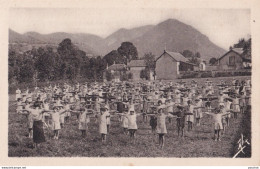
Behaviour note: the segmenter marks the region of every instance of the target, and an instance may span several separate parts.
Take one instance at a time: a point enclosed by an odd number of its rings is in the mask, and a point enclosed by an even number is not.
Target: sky
[[[19,33],[25,33],[31,31],[33,31],[45,34],[56,32],[81,33],[88,33],[97,35],[102,37],[106,37],[117,30],[121,28],[129,29],[140,26],[157,24],[169,18],[176,19],[195,28],[203,34],[204,34],[215,44],[227,50],[231,45],[235,43],[241,38],[248,38],[250,35],[250,9],[174,9],[166,8],[168,9],[148,8],[99,8],[59,8],[61,9],[53,8],[11,8],[9,15],[9,28]]]

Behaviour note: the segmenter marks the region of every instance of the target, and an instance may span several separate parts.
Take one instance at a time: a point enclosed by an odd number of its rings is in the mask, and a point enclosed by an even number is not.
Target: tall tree
[[[181,52],[182,55],[187,58],[191,58],[194,57],[193,52],[189,50],[183,50],[185,51]]]
[[[117,50],[112,50],[112,51],[108,53],[108,54],[103,57],[103,61],[104,59],[105,61],[108,65],[109,66],[115,63],[117,64],[121,64],[126,62],[126,57],[125,59],[122,55],[121,56]]]
[[[137,48],[130,42],[123,42],[119,48],[117,50],[120,55],[126,57],[128,60],[129,61],[136,59],[138,59],[138,55]]]
[[[243,54],[247,57],[251,57],[251,38],[250,38],[247,40],[246,40],[243,38],[241,38],[237,43],[232,46],[235,48],[243,48]]]
[[[242,39],[239,39],[238,43],[237,43],[233,45],[235,49],[236,48],[244,48],[244,46],[246,43],[245,39],[244,38],[240,38]]]
[[[38,51],[39,57],[38,55],[35,61],[35,67],[38,73],[38,77],[40,81],[51,80],[53,77],[55,54],[51,48],[48,48],[45,50],[41,48],[39,48]]]
[[[218,60],[214,57],[210,59],[209,62],[210,65],[214,65],[217,61]]]
[[[198,52],[196,52],[195,55],[196,58],[201,58],[201,54]]]
[[[16,50],[9,49],[8,58],[8,62],[9,66],[13,67],[13,65],[14,67],[16,62],[17,56],[17,55],[15,51]]]
[[[247,57],[251,58],[251,38],[247,40],[243,48],[243,54]]]
[[[154,55],[150,52],[151,53],[146,53],[143,58],[145,61],[145,65],[146,63],[147,68],[149,68],[149,70],[154,70],[155,68],[155,55]]]
[[[66,57],[64,56],[68,56],[72,55],[72,53],[74,49],[74,47],[70,39],[66,38],[68,39],[64,39],[59,45],[57,49],[57,50],[60,55]]]
[[[32,82],[33,80],[34,74],[35,76],[34,64],[32,60],[31,59],[28,59],[24,60],[20,68],[19,74],[18,77],[17,76],[19,82]]]

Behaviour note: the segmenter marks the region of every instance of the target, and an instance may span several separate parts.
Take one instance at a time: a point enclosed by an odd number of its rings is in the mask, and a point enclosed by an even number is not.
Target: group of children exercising
[[[121,124],[124,134],[130,136],[130,140],[135,143],[136,132],[138,128],[138,116],[143,116],[143,122],[149,122],[152,133],[158,133],[160,147],[164,148],[165,136],[167,133],[167,120],[170,125],[173,118],[176,118],[177,126],[178,136],[184,137],[185,125],[188,125],[187,130],[192,131],[194,125],[199,126],[202,117],[206,114],[212,116],[214,127],[214,137],[215,141],[221,141],[221,131],[224,131],[230,124],[230,117],[236,119],[240,113],[244,113],[250,102],[245,100],[250,97],[244,93],[250,94],[250,90],[246,90],[244,84],[244,88],[238,90],[230,95],[230,90],[220,89],[217,94],[217,97],[213,97],[215,92],[211,85],[207,84],[208,90],[204,91],[207,93],[198,92],[198,87],[193,83],[188,91],[185,87],[185,91],[181,83],[175,86],[176,91],[167,92],[154,89],[149,91],[144,94],[143,90],[139,87],[134,96],[128,97],[124,94],[117,96],[112,100],[97,93],[94,99],[88,101],[72,95],[73,99],[55,98],[51,99],[47,99],[46,92],[36,94],[36,99],[32,99],[32,93],[26,91],[24,96],[28,98],[24,99],[20,90],[16,90],[17,108],[17,113],[26,115],[28,122],[29,137],[33,139],[36,148],[40,143],[45,142],[44,129],[45,127],[53,129],[53,139],[59,139],[59,132],[71,117],[75,114],[78,124],[78,128],[81,132],[82,137],[85,137],[88,130],[88,126],[91,121],[98,123],[99,131],[102,142],[106,142],[107,135],[111,126],[111,118],[116,116]],[[159,88],[161,84],[157,85],[146,84],[146,87],[151,86]],[[212,103],[215,99],[218,105],[212,108]],[[167,87],[164,84],[164,88],[174,86],[171,82]],[[72,90],[77,90],[79,86],[75,88]],[[57,88],[51,90],[56,92]],[[226,86],[221,84],[220,86]],[[94,90],[95,88],[88,90]],[[114,91],[108,91],[112,93]]]

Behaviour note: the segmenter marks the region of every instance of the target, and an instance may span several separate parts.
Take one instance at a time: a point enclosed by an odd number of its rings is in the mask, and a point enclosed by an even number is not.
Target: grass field
[[[15,111],[16,107],[14,100],[14,95],[10,94],[9,97],[9,130],[8,141],[9,155],[11,157],[33,157],[37,156],[58,157],[74,157],[78,156],[91,157],[179,157],[231,157],[235,154],[237,141],[241,132],[247,132],[247,136],[251,137],[250,132],[251,128],[249,127],[251,124],[249,115],[240,115],[237,120],[231,119],[231,124],[230,126],[222,137],[222,141],[218,142],[213,140],[213,125],[211,117],[207,115],[204,115],[201,126],[194,127],[193,131],[188,132],[186,131],[184,138],[178,138],[177,135],[176,120],[173,120],[172,124],[167,123],[168,134],[166,136],[165,146],[163,150],[159,148],[158,140],[158,136],[151,133],[149,123],[143,123],[140,116],[138,120],[138,128],[136,142],[135,144],[129,142],[129,137],[123,134],[123,133],[120,123],[116,117],[111,119],[111,130],[107,138],[107,143],[101,143],[98,131],[98,125],[92,120],[89,125],[89,129],[86,138],[81,138],[81,134],[78,128],[78,124],[74,115],[72,117],[69,123],[66,123],[64,128],[60,130],[60,140],[54,140],[48,137],[52,135],[52,131],[46,130],[45,136],[47,141],[38,149],[32,149],[32,139],[27,138],[27,119],[22,115],[17,115]],[[202,82],[206,79],[201,79],[200,82]],[[215,79],[217,83],[219,79]],[[245,130],[245,126],[248,128]]]

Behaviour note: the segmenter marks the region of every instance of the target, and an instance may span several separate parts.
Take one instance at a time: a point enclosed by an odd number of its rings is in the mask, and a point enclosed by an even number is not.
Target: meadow
[[[130,141],[129,136],[124,135],[119,121],[117,117],[112,117],[110,132],[107,137],[107,142],[102,144],[98,130],[98,125],[93,118],[89,124],[89,129],[85,138],[81,138],[81,134],[78,128],[78,124],[76,120],[76,116],[72,116],[69,122],[65,124],[64,128],[60,132],[60,140],[54,140],[51,138],[53,134],[51,130],[46,128],[45,131],[46,142],[42,144],[38,149],[34,149],[32,139],[28,138],[27,124],[27,120],[25,116],[16,114],[16,105],[14,99],[16,97],[11,92],[9,95],[9,106],[8,153],[9,157],[175,157],[180,158],[185,157],[231,157],[237,152],[237,142],[242,132],[250,141],[251,135],[251,111],[240,115],[238,119],[231,119],[231,123],[222,137],[221,141],[213,141],[214,131],[214,127],[212,119],[209,115],[205,115],[202,119],[201,126],[195,126],[191,132],[185,131],[185,137],[180,139],[177,135],[176,118],[173,118],[172,123],[167,122],[166,126],[167,126],[168,133],[165,138],[165,146],[162,150],[159,146],[157,134],[153,134],[149,125],[149,120],[146,124],[142,121],[142,117],[138,117],[138,130],[135,144]],[[215,84],[220,82],[219,78],[211,79]],[[251,149],[247,149],[247,157],[251,156]],[[199,83],[203,83],[206,79],[199,79]],[[226,80],[230,80],[232,78],[220,78]],[[242,77],[239,79],[245,79],[250,77]],[[242,155],[238,157],[244,157]]]

